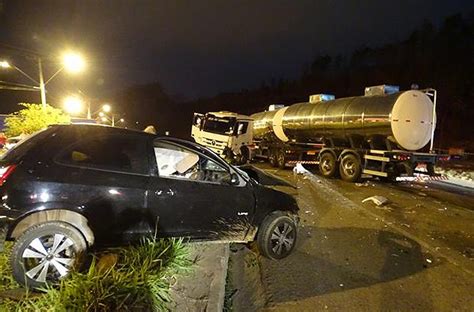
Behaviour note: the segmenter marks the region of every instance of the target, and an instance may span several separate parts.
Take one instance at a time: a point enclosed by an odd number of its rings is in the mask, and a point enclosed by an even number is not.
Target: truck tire
[[[361,164],[359,160],[355,155],[351,154],[346,154],[342,159],[340,162],[339,169],[340,176],[342,180],[349,182],[356,182],[360,180],[362,172]]]
[[[277,153],[277,164],[279,168],[284,169],[285,169],[286,161],[286,155],[284,151],[285,150],[279,149]]]
[[[283,212],[277,210],[276,212],[269,214],[263,221],[257,233],[257,246],[260,254],[268,258],[276,260],[287,257],[292,251],[296,243],[297,235],[297,227],[293,219]]]
[[[241,164],[242,165],[247,163],[249,159],[249,152],[247,148],[245,147],[241,147],[240,151],[240,155],[239,164]]]
[[[430,163],[426,165],[427,173],[430,176],[435,176],[436,174],[434,167],[434,166],[435,165]]]
[[[336,159],[335,157],[332,153],[328,152],[324,152],[320,157],[319,164],[319,168],[321,175],[328,178],[331,177],[335,176],[337,170],[336,163]]]
[[[85,254],[87,247],[86,241],[82,233],[73,226],[68,223],[55,221],[41,223],[31,227],[24,232],[16,241],[13,247],[11,255],[11,264],[13,276],[18,283],[27,287],[34,288],[42,288],[48,285],[56,283],[61,279],[66,277],[73,270],[80,267],[83,263]]]
[[[275,149],[271,149],[273,150],[270,150],[269,155],[269,161],[272,167],[276,167],[278,166],[277,159],[277,154]]]
[[[347,154],[342,157],[341,162],[339,165],[339,174],[341,175],[341,179],[348,182],[355,182],[359,181],[362,174],[362,167],[358,158],[353,154]]]

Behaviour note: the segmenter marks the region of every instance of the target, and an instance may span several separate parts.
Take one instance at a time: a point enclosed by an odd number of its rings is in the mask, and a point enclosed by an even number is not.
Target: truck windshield
[[[209,115],[205,119],[203,126],[203,131],[210,132],[218,134],[225,134],[227,135],[232,134],[235,123],[235,118],[228,117],[224,117],[220,118],[215,116]]]

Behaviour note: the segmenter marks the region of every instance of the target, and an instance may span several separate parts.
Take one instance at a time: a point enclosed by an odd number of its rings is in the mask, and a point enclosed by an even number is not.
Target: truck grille
[[[205,138],[203,138],[203,144],[206,146],[211,148],[212,149],[222,150],[226,147],[227,143],[222,141]]]

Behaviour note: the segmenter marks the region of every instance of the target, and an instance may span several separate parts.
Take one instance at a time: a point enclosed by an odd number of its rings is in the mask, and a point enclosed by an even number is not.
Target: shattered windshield
[[[209,132],[220,134],[227,134],[225,135],[232,134],[235,123],[235,118],[231,118],[227,117],[220,118],[212,115],[208,115],[205,120],[204,122],[203,129],[204,131]]]

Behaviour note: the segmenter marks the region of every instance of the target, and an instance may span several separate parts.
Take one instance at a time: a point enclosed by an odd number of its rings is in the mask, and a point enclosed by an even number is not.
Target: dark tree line
[[[405,40],[375,48],[363,47],[356,50],[350,55],[317,55],[312,62],[306,66],[300,78],[296,80],[272,79],[268,82],[262,82],[257,89],[225,93],[209,98],[204,98],[184,103],[176,103],[156,84],[134,88],[124,93],[119,99],[130,103],[137,102],[137,116],[147,113],[149,123],[156,123],[161,131],[168,130],[174,135],[189,138],[192,112],[226,110],[247,114],[264,110],[271,104],[289,104],[306,101],[311,93],[330,93],[340,97],[362,95],[365,87],[370,85],[389,84],[399,85],[401,90],[409,89],[412,84],[416,84],[423,88],[431,87],[438,90],[438,108],[437,147],[446,147],[454,145],[463,146],[474,151],[474,128],[473,124],[474,116],[474,11],[470,14],[449,16],[437,30],[431,23],[426,21]]]

